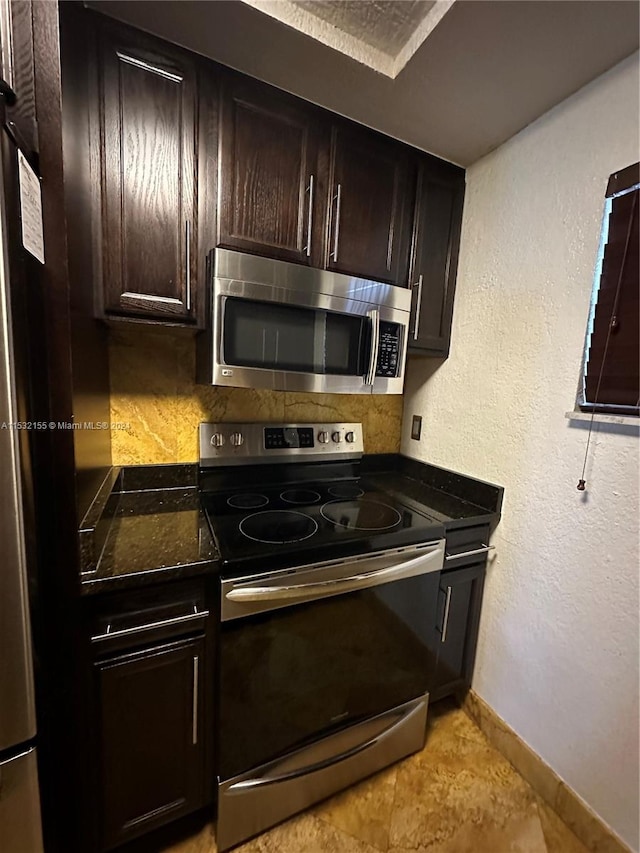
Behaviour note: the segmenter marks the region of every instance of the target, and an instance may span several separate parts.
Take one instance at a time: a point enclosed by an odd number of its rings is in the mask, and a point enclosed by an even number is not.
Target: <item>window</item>
[[[640,299],[639,268],[640,164],[636,164],[610,176],[607,190],[601,244],[596,272],[586,343],[583,376],[579,405],[582,410],[638,415],[640,411],[640,352],[639,337]]]

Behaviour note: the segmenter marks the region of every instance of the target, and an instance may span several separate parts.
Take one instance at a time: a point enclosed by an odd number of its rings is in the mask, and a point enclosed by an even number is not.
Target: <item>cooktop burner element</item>
[[[284,491],[280,494],[280,498],[287,503],[302,505],[312,504],[320,500],[320,494],[316,491],[308,489],[292,489]]]
[[[319,529],[316,521],[303,513],[286,510],[274,510],[251,514],[240,521],[239,530],[246,537],[254,541],[270,544],[286,544],[299,542],[309,538]]]
[[[354,484],[347,483],[345,484],[333,486],[328,488],[328,491],[333,497],[345,500],[346,499],[353,499],[358,498],[365,494],[361,488]]]
[[[368,530],[372,531],[385,530],[397,526],[401,520],[401,514],[395,509],[378,501],[370,500],[339,501],[339,500],[326,503],[321,509],[321,513],[324,518],[333,523],[349,530]]]
[[[268,505],[269,501],[267,497],[259,494],[246,493],[244,494],[237,494],[227,499],[227,504],[231,507],[242,509],[253,509]]]

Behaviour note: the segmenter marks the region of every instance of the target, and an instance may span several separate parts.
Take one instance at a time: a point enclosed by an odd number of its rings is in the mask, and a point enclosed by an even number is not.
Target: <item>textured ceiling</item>
[[[360,0],[292,0],[293,4],[339,29],[379,50],[392,56],[396,56],[404,46],[416,28],[434,4],[435,0],[375,0],[366,3]]]
[[[391,78],[395,78],[452,6],[455,0],[241,0],[246,4],[311,38]]]
[[[134,3],[121,0],[84,0],[94,8],[137,26],[417,147],[466,166],[493,149],[573,93],[639,48],[639,3],[614,0],[488,0],[481,2],[457,0],[394,80],[242,2],[226,0],[148,0]]]

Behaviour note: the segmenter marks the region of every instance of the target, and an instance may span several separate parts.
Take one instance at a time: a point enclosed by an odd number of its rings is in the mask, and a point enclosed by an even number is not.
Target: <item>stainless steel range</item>
[[[361,424],[202,424],[200,431],[200,483],[203,504],[222,557],[220,596],[221,627],[218,696],[218,847],[224,851],[305,807],[419,749],[424,743],[429,686],[436,666],[440,637],[436,627],[439,577],[444,555],[443,525],[376,488],[359,474],[363,447]]]

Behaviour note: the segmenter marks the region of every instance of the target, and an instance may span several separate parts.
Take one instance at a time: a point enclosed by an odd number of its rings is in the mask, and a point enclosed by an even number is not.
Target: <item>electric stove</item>
[[[217,685],[217,845],[222,852],[303,808],[423,747],[429,691],[436,670],[440,641],[437,606],[445,542],[443,524],[368,483],[358,470],[363,451],[361,424],[202,424],[200,431],[200,497],[221,556]]]

